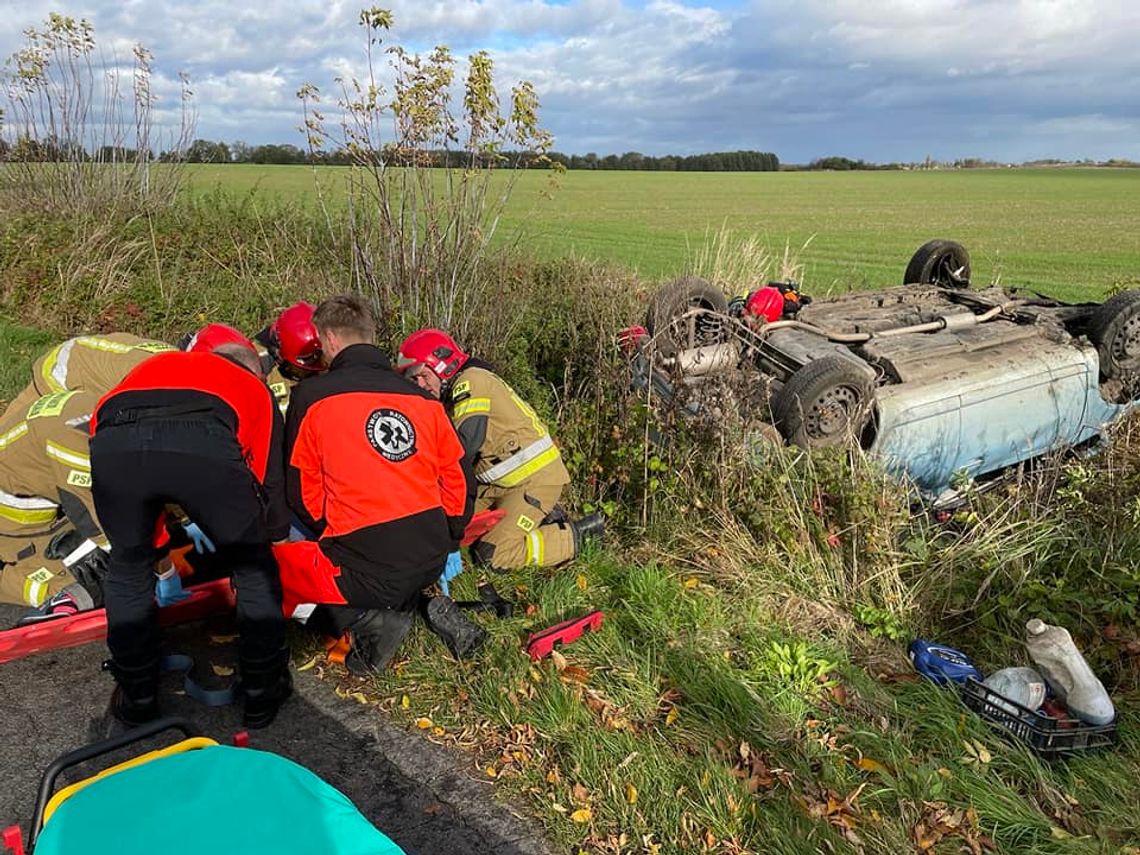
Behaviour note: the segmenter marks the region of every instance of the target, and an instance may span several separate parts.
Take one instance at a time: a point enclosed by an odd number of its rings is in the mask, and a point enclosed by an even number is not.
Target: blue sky
[[[446,42],[459,56],[484,47],[492,53],[503,85],[522,78],[533,81],[542,100],[544,124],[556,135],[556,149],[569,152],[664,154],[748,148],[775,151],[785,163],[836,154],[876,161],[980,157],[1013,162],[1044,157],[1140,159],[1140,2],[1120,0],[577,0],[390,0],[396,19],[395,39],[416,50]],[[306,81],[329,88],[335,75],[360,73],[363,46],[355,20],[361,4],[341,0],[247,3],[230,0],[21,0],[0,0],[0,56],[18,48],[22,29],[41,22],[51,10],[93,21],[98,43],[124,57],[136,40],[154,52],[160,107],[174,108],[178,71],[190,74],[198,105],[198,135],[213,139],[301,143],[299,108],[293,93]]]

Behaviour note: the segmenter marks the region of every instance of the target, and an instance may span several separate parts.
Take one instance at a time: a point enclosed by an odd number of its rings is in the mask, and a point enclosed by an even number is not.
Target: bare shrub
[[[114,207],[134,211],[172,204],[180,185],[179,154],[192,136],[194,123],[192,96],[186,78],[182,78],[179,127],[173,131],[173,139],[161,140],[155,133],[152,55],[143,45],[135,45],[129,65],[97,53],[94,31],[90,22],[52,13],[42,27],[25,30],[25,45],[8,59],[1,81],[7,107],[0,111],[0,138],[6,138],[7,162],[0,171],[0,189],[18,197],[20,205],[55,212]],[[165,142],[173,153],[168,164],[157,166],[154,145]]]
[[[490,55],[481,51],[469,57],[459,106],[455,103],[456,61],[446,46],[437,46],[428,56],[413,55],[397,44],[381,49],[384,34],[394,25],[390,11],[372,7],[361,12],[360,23],[366,35],[366,69],[362,78],[338,79],[341,90],[335,101],[340,116],[330,120],[323,112],[317,87],[308,84],[297,93],[304,106],[305,130],[311,151],[328,146],[347,153],[352,163],[346,174],[348,217],[342,222],[325,208],[329,229],[339,232],[354,286],[373,300],[382,329],[402,331],[425,325],[445,326],[462,340],[470,338],[472,318],[485,317],[483,335],[490,341],[510,331],[511,313],[503,312],[496,281],[481,268],[512,190],[525,167],[546,164],[552,137],[539,126],[537,96],[529,81],[514,85],[506,111],[499,102]]]

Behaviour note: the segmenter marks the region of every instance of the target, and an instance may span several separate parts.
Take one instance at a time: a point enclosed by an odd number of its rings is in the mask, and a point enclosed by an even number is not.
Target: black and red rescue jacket
[[[95,434],[100,422],[111,423],[131,411],[141,415],[171,413],[180,418],[216,418],[231,428],[247,465],[264,489],[267,506],[267,529],[271,540],[285,539],[288,532],[290,517],[284,490],[283,421],[269,388],[251,372],[226,358],[215,354],[172,351],[153,356],[138,365],[114,388],[99,401],[90,423],[91,436]]]
[[[291,509],[319,538],[322,551],[337,566],[353,570],[353,582],[369,587],[368,578],[412,578],[441,568],[447,553],[455,549],[472,514],[476,484],[469,466],[463,462],[464,450],[441,403],[394,373],[387,358],[373,345],[355,344],[337,354],[327,373],[307,378],[294,388],[286,419],[286,492]]]

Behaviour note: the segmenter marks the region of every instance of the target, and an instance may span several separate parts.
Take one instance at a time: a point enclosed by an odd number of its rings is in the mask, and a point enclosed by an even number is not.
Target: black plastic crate
[[[976,712],[989,723],[1025,742],[1041,757],[1049,759],[1108,748],[1115,744],[1117,729],[1115,721],[1107,725],[1095,726],[1076,719],[1056,719],[1032,710],[1006,698],[974,679],[959,684],[960,697],[968,708]]]

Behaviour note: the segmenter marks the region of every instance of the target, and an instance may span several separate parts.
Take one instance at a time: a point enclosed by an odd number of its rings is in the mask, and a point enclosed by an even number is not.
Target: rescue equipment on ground
[[[604,618],[603,611],[595,610],[583,616],[563,621],[529,636],[525,646],[529,656],[536,661],[550,655],[556,646],[573,643],[587,630],[595,632],[601,628]]]

